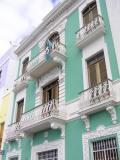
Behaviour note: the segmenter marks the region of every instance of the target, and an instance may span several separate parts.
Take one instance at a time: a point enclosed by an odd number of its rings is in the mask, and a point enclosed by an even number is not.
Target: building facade
[[[120,2],[117,0],[116,3],[111,0],[66,0],[59,4],[44,18],[43,22],[30,36],[25,39],[15,51],[15,53],[18,57],[19,61],[17,76],[13,89],[14,93],[14,100],[9,113],[9,123],[6,134],[6,141],[4,144],[4,154],[1,160],[83,160],[120,160],[120,72],[120,66],[119,62],[120,58],[119,54],[120,50],[119,42],[120,42],[119,30],[120,22],[118,17]],[[118,25],[112,24],[117,21]]]
[[[7,115],[9,108],[9,106],[12,101],[13,96],[12,93],[12,89],[14,82],[15,76],[16,56],[13,54],[12,49],[8,50],[0,59],[0,153],[2,156],[3,152],[3,146],[2,144],[5,140],[5,136],[4,138],[3,133],[5,129],[5,124],[7,120]]]

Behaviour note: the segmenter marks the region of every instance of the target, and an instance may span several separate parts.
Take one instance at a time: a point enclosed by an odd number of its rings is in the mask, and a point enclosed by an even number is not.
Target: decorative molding
[[[16,140],[18,144],[18,147],[20,150],[21,146],[21,139],[20,138],[16,138]]]
[[[60,71],[59,67],[56,67],[50,71],[46,74],[40,77],[42,78],[39,79],[39,84],[41,88],[43,86],[52,80],[58,77],[59,75],[59,69]]]
[[[21,150],[18,150],[14,149],[14,150],[7,152],[6,156],[6,160],[11,160],[9,159],[14,158],[18,157],[18,160],[21,160]]]
[[[58,58],[57,56],[53,58],[54,61],[60,64],[61,64],[62,68],[61,73],[64,73],[65,69],[65,61],[64,61],[60,58]]]
[[[115,124],[117,123],[117,119],[116,110],[114,106],[110,106],[106,108],[106,109],[110,115],[112,120],[112,123]]]
[[[75,9],[77,9],[82,2],[83,1],[78,2],[80,1],[72,0],[68,0],[61,3],[54,8],[43,20],[43,23],[39,25],[35,31],[31,33],[31,35],[21,42],[21,43],[15,51],[15,54],[19,55],[24,50],[25,50],[26,47],[36,39],[34,38],[42,37],[40,38],[44,38],[40,35],[43,34],[43,31],[46,27],[46,30],[53,28],[54,25],[58,25],[59,27],[60,23],[61,22],[57,23],[56,20],[56,18],[58,22],[58,18],[59,20],[60,18],[62,23],[70,13],[71,14]],[[69,9],[69,10],[67,13],[66,11]]]
[[[57,31],[60,35],[60,40],[64,45],[65,37],[65,33],[64,36],[62,34],[64,33],[65,27],[67,20],[66,18],[65,20],[58,25],[56,26],[51,25],[53,26],[49,26],[49,27],[46,31],[45,35],[42,37],[41,38],[39,41],[39,44],[40,48],[44,49],[45,45],[45,43],[48,37],[52,34]]]
[[[48,131],[45,131],[44,134],[44,138],[48,138]]]
[[[88,116],[84,115],[80,117],[82,118],[81,119],[84,123],[87,131],[91,130],[90,129],[90,124]]]
[[[37,156],[39,152],[42,152],[55,149],[58,149],[58,159],[61,160],[65,160],[65,143],[64,139],[59,139],[61,140],[51,141],[53,142],[44,141],[44,143],[39,145],[33,146],[31,149],[31,160],[36,160],[39,158]]]
[[[58,123],[54,122],[51,123],[51,128],[54,129],[60,129],[61,131],[61,138],[64,138],[65,136],[65,125],[63,124]]]
[[[90,154],[89,141],[96,138],[101,138],[106,136],[110,136],[111,134],[111,136],[115,134],[117,134],[118,140],[118,144],[120,149],[120,125],[113,125],[113,126],[106,128],[103,126],[101,127],[100,125],[96,131],[85,133],[87,134],[83,134],[82,138],[83,146],[83,160],[89,160],[90,158]]]

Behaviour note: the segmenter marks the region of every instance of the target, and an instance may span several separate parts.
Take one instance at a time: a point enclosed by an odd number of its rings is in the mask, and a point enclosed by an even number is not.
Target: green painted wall
[[[66,101],[68,101],[77,98],[79,94],[79,92],[83,90],[83,84],[82,61],[82,51],[79,49],[75,47],[76,39],[76,31],[80,28],[79,21],[79,13],[77,9],[76,11],[71,14],[68,18],[67,23],[65,29],[65,42],[67,49],[67,54],[66,69],[65,73],[66,93]]]
[[[31,50],[31,59],[32,59],[37,56],[40,52],[40,48],[38,42]]]
[[[2,160],[6,160],[6,157],[8,146],[5,142],[4,144],[4,145],[3,149],[4,153],[2,156]]]
[[[106,41],[108,51],[110,64],[111,68],[112,76],[113,80],[118,79],[120,75],[119,74],[118,64],[117,61],[115,49],[112,35],[110,24],[108,14],[105,0],[99,0],[101,10],[102,16],[104,20],[106,32],[104,37],[105,39],[105,43]]]
[[[22,142],[22,147],[21,156],[21,160],[30,160],[31,158],[31,138],[29,137],[27,137],[23,139]]]
[[[39,132],[35,134],[34,133],[33,140],[33,145],[36,145],[43,144],[45,140],[46,140],[50,141],[48,142],[53,141],[57,139],[61,139],[60,138],[61,131],[59,129],[55,130],[49,129],[48,130],[40,132]],[[44,135],[46,131],[48,132],[48,136],[46,139]]]
[[[10,151],[15,150],[13,149],[18,149],[18,142],[17,141],[14,141],[10,142]]]
[[[73,120],[66,124],[65,144],[66,154],[66,160],[83,160],[83,159],[82,136],[85,132],[86,134],[86,129],[84,123],[79,119],[77,120]],[[96,113],[89,116],[90,124],[90,131],[94,131],[96,130],[98,126],[103,125],[107,127],[111,126],[112,124],[110,114],[106,111],[103,111]],[[120,106],[116,108],[119,112],[120,114]],[[120,121],[120,117],[118,121],[119,123]],[[117,114],[119,115],[118,112]],[[92,140],[92,137],[91,138]]]
[[[26,99],[25,108],[25,112],[29,111],[30,110],[35,107],[35,95],[36,91],[35,93],[36,89],[36,82],[31,80],[29,82],[28,80],[28,85],[26,89]]]
[[[96,130],[99,125],[103,125],[107,127],[108,126],[112,125],[110,114],[106,111],[100,111],[102,112],[98,112],[89,116],[90,122],[90,130],[92,131]]]
[[[117,120],[118,123],[120,123],[120,105],[118,105],[114,108],[116,108]]]
[[[82,140],[82,135],[85,131],[84,125],[82,121],[80,120],[74,120],[76,121],[72,121],[66,124],[65,142],[65,149],[66,153],[65,157],[67,157],[64,159],[69,160],[83,160],[83,155]]]

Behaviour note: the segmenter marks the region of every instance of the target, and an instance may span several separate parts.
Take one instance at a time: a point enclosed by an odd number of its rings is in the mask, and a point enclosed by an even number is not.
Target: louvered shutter
[[[100,62],[99,60],[99,66],[100,72],[101,82],[105,81],[107,78],[107,74],[105,62],[105,61],[104,57]]]

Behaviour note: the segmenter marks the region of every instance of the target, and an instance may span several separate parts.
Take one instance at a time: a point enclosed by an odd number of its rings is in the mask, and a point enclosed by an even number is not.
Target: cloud
[[[10,46],[9,42],[11,41],[15,41],[16,39],[20,39],[29,34],[30,34],[31,31],[40,24],[45,15],[52,9],[54,5],[58,3],[59,0],[1,0],[0,3],[0,57]]]

